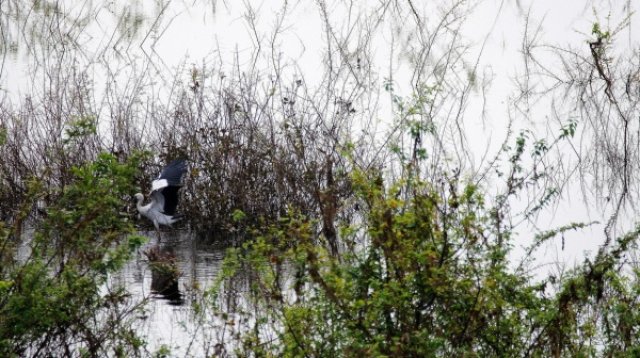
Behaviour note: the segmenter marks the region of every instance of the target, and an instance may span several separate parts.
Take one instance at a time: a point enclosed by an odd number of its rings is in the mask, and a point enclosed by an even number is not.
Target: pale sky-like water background
[[[51,58],[52,47],[94,83],[94,102],[99,114],[109,105],[109,95],[102,84],[113,78],[123,91],[137,97],[129,100],[146,100],[169,103],[174,95],[175,84],[189,82],[191,68],[211,68],[203,85],[215,87],[225,73],[257,69],[265,80],[274,75],[273,66],[279,63],[284,69],[282,74],[293,80],[302,74],[309,89],[322,85],[327,41],[319,3],[310,1],[290,2],[248,0],[242,2],[218,1],[115,1],[58,1],[66,16],[60,30],[69,43],[38,44],[31,33],[13,24],[3,24],[4,58],[0,81],[0,94],[5,104],[16,105],[26,97],[42,95],[49,79],[42,70]],[[464,2],[461,6],[470,13],[461,29],[459,42],[467,47],[464,56],[468,69],[476,68],[477,83],[488,84],[484,92],[479,85],[467,103],[464,121],[469,143],[475,148],[469,169],[481,164],[482,153],[498,151],[505,135],[508,116],[515,118],[514,131],[525,127],[543,136],[549,129],[551,99],[533,103],[529,112],[519,112],[514,103],[524,66],[523,37],[526,32],[541,44],[565,48],[586,49],[594,21],[614,30],[636,9],[631,1],[614,1],[488,0],[476,2]],[[552,269],[558,263],[580,262],[586,253],[593,253],[604,240],[603,228],[613,208],[585,201],[578,189],[568,189],[558,204],[540,215],[534,225],[525,224],[520,227],[514,255],[521,254],[520,247],[529,243],[538,228],[553,228],[573,222],[600,221],[597,225],[578,232],[566,234],[564,242],[554,241],[544,247],[538,260],[541,266]],[[392,76],[398,95],[409,95],[411,88],[412,66],[399,39],[402,27],[390,22],[381,24],[371,35],[372,39],[365,52],[374,80],[366,84],[382,92],[384,80]],[[332,29],[338,33],[367,31],[366,27],[355,26],[381,6],[379,2],[349,2],[331,1],[325,6]],[[195,266],[182,268],[186,274],[180,282],[184,287],[190,280],[201,279],[203,284],[215,276],[223,251],[185,246],[179,251],[186,262],[195,258]],[[152,300],[152,311],[161,312],[150,317],[149,334],[155,339],[164,333],[153,332],[154,325],[178,323],[183,308]],[[640,20],[633,14],[628,26],[616,35],[613,54],[636,48],[640,39]],[[374,138],[383,143],[387,132],[384,123],[394,116],[388,99],[383,93],[376,108],[358,108],[362,113],[379,118],[381,123]],[[145,268],[134,262],[123,273],[136,293],[145,296],[149,277]],[[433,14],[432,21],[439,21],[439,10],[452,2],[446,1],[412,1],[415,6]],[[542,47],[539,59],[551,67],[559,65],[551,49]],[[620,222],[620,231],[630,228],[638,219],[628,211]],[[142,78],[145,83],[129,83],[131,77]],[[172,340],[181,340],[179,332],[171,331]],[[349,43],[346,47],[356,53],[357,43]],[[544,87],[544,79],[537,78],[535,86]],[[498,189],[488,187],[489,194]],[[447,51],[444,43],[439,51]],[[4,2],[0,8],[6,11]]]

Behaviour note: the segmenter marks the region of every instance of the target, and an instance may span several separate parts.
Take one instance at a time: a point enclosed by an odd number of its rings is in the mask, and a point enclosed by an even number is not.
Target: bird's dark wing
[[[163,170],[160,175],[158,179],[163,179],[167,180],[168,184],[173,186],[177,186],[181,185],[181,177],[185,174],[187,170],[186,165],[186,159],[176,159],[167,165]]]
[[[178,202],[178,191],[181,185],[181,181],[182,177],[187,171],[185,159],[177,159],[168,164],[163,170],[157,179],[152,182],[152,190],[151,194],[154,205],[153,207],[158,211],[171,216],[175,215]]]
[[[179,186],[169,186],[155,192],[160,192],[164,202],[163,212],[167,215],[171,215],[171,216],[175,215],[178,202],[178,194]]]
[[[171,186],[180,186],[182,177],[187,171],[185,159],[176,159],[170,163],[164,168],[159,176],[152,183],[152,192]]]

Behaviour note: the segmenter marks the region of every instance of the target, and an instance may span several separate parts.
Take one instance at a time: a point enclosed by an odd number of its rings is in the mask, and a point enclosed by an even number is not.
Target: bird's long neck
[[[136,206],[138,211],[142,214],[146,214],[147,210],[147,209],[143,204],[144,197],[142,195],[137,198]]]

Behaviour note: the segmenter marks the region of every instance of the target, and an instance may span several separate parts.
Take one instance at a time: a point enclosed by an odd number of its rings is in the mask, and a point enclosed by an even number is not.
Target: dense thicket
[[[166,7],[159,7],[145,37],[140,34],[146,19],[126,11],[118,17],[116,35],[94,55],[77,40],[100,11],[77,14],[58,3],[9,1],[0,3],[4,59],[17,33],[29,33],[37,45],[26,52],[34,58],[33,84],[29,93],[0,101],[0,356],[143,356],[152,354],[134,328],[140,307],[121,286],[108,281],[145,241],[135,231],[145,223],[136,221],[131,195],[149,190],[150,180],[168,160],[183,156],[190,160],[180,207],[184,226],[212,240],[236,237],[214,286],[190,302],[196,321],[223,331],[220,341],[211,343],[212,352],[245,356],[640,356],[640,272],[634,257],[640,230],[618,220],[626,212],[633,213],[640,142],[638,135],[638,50],[612,51],[618,31],[630,28],[627,20],[610,31],[595,21],[587,40],[570,49],[539,45],[527,18],[523,40],[524,73],[516,75],[519,91],[504,111],[504,131],[484,142],[469,117],[486,119],[486,92],[492,79],[481,72],[482,51],[474,55],[463,37],[465,20],[476,6],[465,1],[432,2],[416,8],[416,2],[383,1],[379,7],[354,7],[355,2],[315,2],[323,29],[322,70],[307,74],[281,58],[277,38],[286,28],[289,1],[277,13],[268,56],[262,50],[255,10],[249,5],[244,19],[259,45],[245,67],[236,50],[232,64],[182,65],[164,82],[152,59],[139,67],[120,52],[126,42],[163,36]],[[575,189],[605,217],[600,247],[576,266],[555,271],[534,268],[542,246],[594,224],[588,220],[551,228],[537,226],[536,218]],[[379,73],[373,44],[390,35],[388,75]],[[532,118],[536,103],[550,104],[553,118],[537,129]],[[344,9],[359,15],[346,17],[344,29],[335,24],[335,12]],[[550,49],[557,69],[538,58],[539,48]],[[482,113],[465,114],[474,104]],[[95,80],[94,72],[103,73],[106,81]]]

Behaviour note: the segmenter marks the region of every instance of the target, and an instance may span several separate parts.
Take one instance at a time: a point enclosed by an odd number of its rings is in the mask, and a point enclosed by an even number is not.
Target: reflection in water
[[[120,277],[114,277],[114,281],[122,282],[132,295],[133,300],[146,301],[145,310],[137,324],[137,332],[146,340],[149,351],[154,352],[163,346],[171,350],[170,356],[209,356],[220,350],[220,343],[224,344],[224,337],[220,337],[219,324],[210,317],[203,317],[199,308],[203,306],[202,293],[211,286],[220,270],[226,247],[222,245],[205,244],[189,232],[163,232],[162,244],[158,244],[153,233],[140,233],[150,238],[150,242],[145,245],[136,256],[123,270]]]
[[[179,287],[178,282],[180,271],[177,266],[176,257],[173,246],[162,246],[158,243],[145,250],[144,253],[148,260],[152,275],[151,280],[151,291],[159,295],[173,305],[180,305],[184,303]]]

